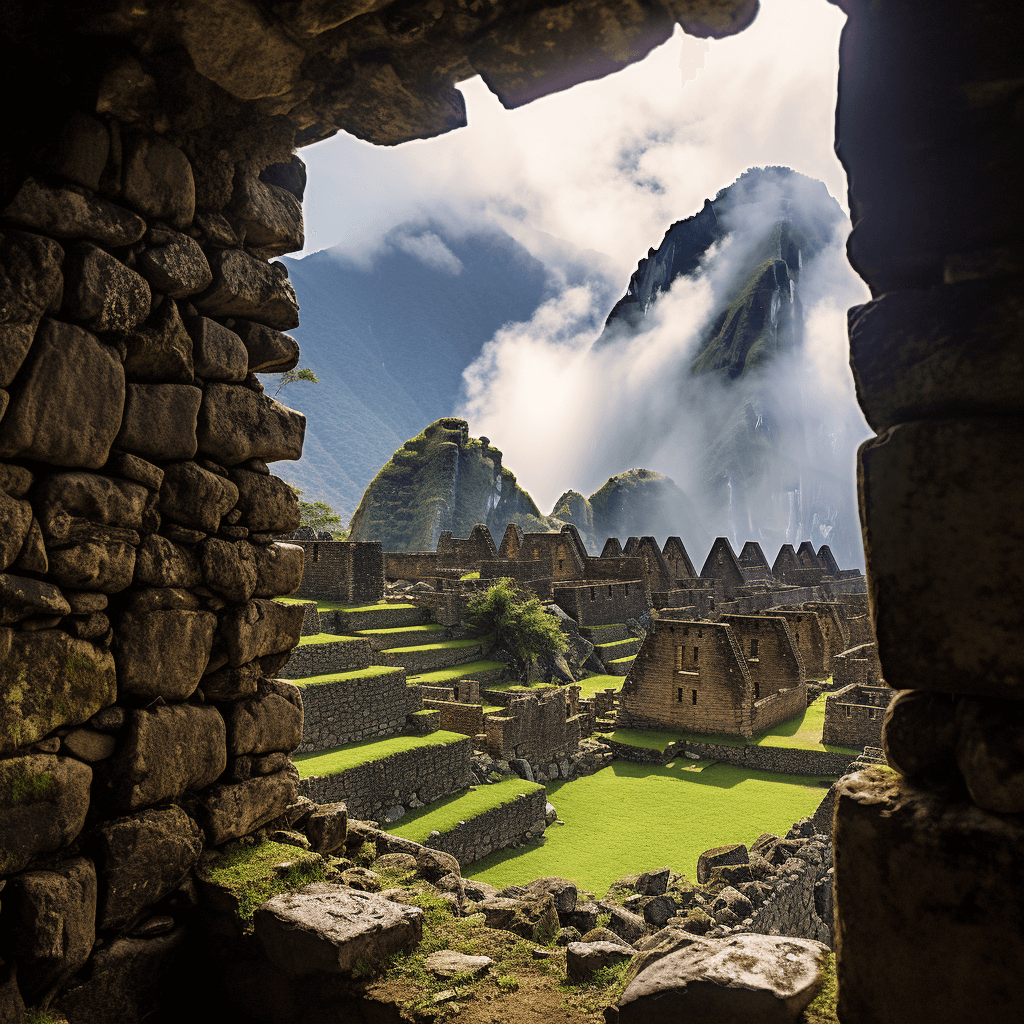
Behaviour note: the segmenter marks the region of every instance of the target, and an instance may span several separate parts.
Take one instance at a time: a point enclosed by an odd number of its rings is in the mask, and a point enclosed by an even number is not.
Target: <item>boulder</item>
[[[145,279],[105,251],[88,242],[81,242],[69,250],[64,261],[64,286],[62,311],[68,316],[93,331],[127,333],[144,322],[150,313],[151,295],[149,286]]]
[[[671,874],[671,868],[667,866],[661,868],[641,873],[634,884],[635,892],[645,896],[658,896],[664,894],[667,890]]]
[[[207,538],[198,548],[198,556],[204,584],[208,590],[218,593],[235,603],[245,602],[253,595],[257,582],[257,568],[253,546],[246,541],[230,541],[217,538]]]
[[[679,907],[672,895],[664,894],[646,898],[642,905],[642,915],[646,923],[655,927],[662,928],[677,912]]]
[[[690,1024],[719,1024],[723,1021],[756,1021],[760,1024],[784,1024],[796,1021],[824,984],[823,970],[830,950],[823,944],[810,940],[751,934],[744,934],[716,940],[700,939],[658,960],[635,977],[615,1006],[620,1024],[670,1024],[684,1019]]]
[[[421,909],[393,902],[381,896],[324,883],[312,883],[296,891],[275,896],[257,909],[253,917],[254,932],[268,957],[287,974],[300,977],[322,972],[350,974],[358,963],[375,964],[397,953],[411,951],[421,939],[423,913]]]
[[[220,635],[226,647],[230,665],[237,667],[259,658],[291,650],[297,644],[300,637],[304,608],[300,605],[286,605],[264,599],[253,599],[240,608],[232,608],[221,617]]]
[[[113,645],[113,651],[117,666],[119,691],[124,694],[148,698],[161,697],[168,700],[183,700],[191,696],[198,686],[210,657],[217,618],[211,612],[183,609],[127,611],[120,618]]]
[[[701,938],[676,926],[667,926],[638,943],[639,952],[634,958],[627,971],[627,982],[653,964],[672,953],[703,941]]]
[[[288,280],[283,267],[260,260],[239,249],[226,249],[216,253],[209,259],[214,281],[211,288],[193,302],[203,315],[218,317],[238,317],[262,323],[278,330],[288,330],[298,326],[298,303],[294,289]]]
[[[96,770],[102,793],[114,808],[128,811],[150,806],[164,800],[180,799],[187,791],[202,789],[215,781],[227,767],[225,720],[213,706],[178,705],[129,710],[122,741],[116,754],[98,765]]]
[[[885,712],[882,729],[882,744],[887,763],[905,777],[925,782],[948,782],[956,778],[958,771],[956,763],[956,699],[955,695],[915,690],[902,690],[895,695]]]
[[[268,545],[254,545],[253,550],[257,573],[257,581],[253,596],[267,598],[292,594],[299,588],[302,578],[304,562],[304,549],[298,545],[283,543],[275,543]]]
[[[0,490],[0,570],[6,569],[18,558],[26,540],[33,522],[32,506],[29,502],[15,499]]]
[[[124,929],[131,926],[148,908],[180,885],[198,861],[203,847],[203,835],[197,824],[179,807],[173,806],[160,809],[148,809],[136,814],[101,823],[96,829],[94,843],[97,871],[102,883],[98,917],[98,927],[106,929]]]
[[[233,701],[256,694],[258,683],[262,676],[258,662],[251,662],[236,668],[222,668],[205,675],[201,682],[203,693],[207,700],[222,702]]]
[[[271,689],[266,683],[261,683],[255,696],[241,699],[233,703],[224,711],[227,728],[228,753],[232,756],[247,754],[263,754],[275,751],[289,752],[298,746],[302,738],[302,710]]]
[[[749,856],[747,848],[741,844],[733,844],[707,850],[699,856],[697,868],[697,884],[705,884],[709,879],[714,868],[730,865],[749,864]]]
[[[451,874],[461,876],[461,870],[458,860],[451,854],[421,846],[415,853],[417,868],[417,872],[429,882],[435,882],[444,876]]]
[[[76,471],[54,473],[41,479],[35,489],[34,496],[37,506],[65,510],[74,516],[86,519],[94,523],[113,525],[132,530],[140,530],[144,522],[144,514],[153,493],[145,486],[105,474]],[[47,523],[47,534],[53,535],[55,528]],[[47,522],[50,518],[44,511],[40,516]]]
[[[41,165],[49,174],[67,179],[95,192],[99,189],[101,177],[107,162],[110,149],[110,136],[107,126],[97,118],[76,110],[70,118],[52,145],[48,147],[41,158]]]
[[[197,452],[196,423],[203,394],[199,388],[188,385],[166,384],[154,385],[130,383],[126,385],[126,396],[122,426],[114,442],[120,447],[148,459],[160,462],[191,459]]]
[[[34,1003],[49,989],[63,983],[87,962],[96,938],[97,877],[93,862],[80,856],[43,870],[26,872],[15,877],[4,895],[5,925],[16,949],[19,974],[18,981],[23,995]]]
[[[61,749],[72,756],[91,764],[103,760],[112,754],[117,743],[114,737],[106,733],[90,728],[79,728],[67,733],[62,739]]]
[[[961,697],[956,705],[956,760],[972,798],[979,807],[1002,814],[1018,814],[1024,811],[1024,712],[1020,701]]]
[[[125,201],[149,218],[164,221],[179,229],[190,226],[195,210],[195,187],[191,166],[185,154],[175,146],[158,136],[133,133],[125,137],[122,167],[122,194]]]
[[[468,955],[447,949],[434,952],[426,956],[424,960],[424,966],[426,970],[438,978],[445,979],[460,975],[468,974],[475,978],[483,978],[494,963],[489,957]]]
[[[616,933],[607,928],[601,927],[596,927],[583,934],[581,941],[586,943],[601,942],[609,942],[627,948],[632,952],[634,948],[633,945]]]
[[[338,803],[320,805],[310,814],[305,824],[304,829],[314,851],[321,854],[331,853],[344,845],[347,832],[347,809],[344,803]],[[386,856],[407,856],[400,853]],[[415,868],[415,859],[412,857],[412,867]]]
[[[255,472],[239,467],[230,470],[230,478],[238,489],[239,495],[237,506],[242,514],[239,524],[254,532],[291,533],[299,527],[301,519],[298,497],[294,489],[282,479],[268,474]]]
[[[643,936],[645,929],[645,923],[643,918],[621,907],[613,907],[610,911],[610,917],[608,925],[608,929],[630,943],[634,943]]]
[[[71,608],[59,589],[50,584],[36,580],[8,574],[0,573],[0,624],[11,624],[33,615],[49,616],[53,615],[62,616],[68,614]]]
[[[150,534],[143,538],[136,555],[133,583],[137,587],[194,587],[200,583],[202,576],[198,561],[190,547],[176,544],[167,538],[156,534]]]
[[[136,258],[136,268],[156,291],[174,298],[181,298],[204,291],[212,282],[212,274],[205,255],[197,242],[188,235],[167,229],[151,228],[145,236],[146,247]]]
[[[161,515],[188,526],[192,526],[209,533],[216,533],[220,526],[221,518],[233,509],[238,497],[237,487],[229,480],[209,471],[192,462],[181,462],[165,466],[164,478],[160,489],[159,508]]]
[[[303,219],[301,201],[288,190],[246,174],[236,174],[232,199],[229,209],[232,222],[243,235],[246,246],[261,250],[266,256],[277,256],[300,250],[304,243]]]
[[[13,753],[17,748],[39,740],[58,727],[81,724],[101,709],[115,702],[117,694],[114,660],[108,651],[56,629],[45,629],[11,634],[0,658],[0,692],[5,696],[0,705],[0,754]]]
[[[499,896],[481,901],[476,904],[476,910],[483,913],[488,926],[512,932],[527,940],[546,944],[554,939],[560,927],[553,899],[549,894],[544,896],[523,898]]]
[[[77,588],[91,587],[108,594],[117,593],[129,587],[133,579],[136,550],[136,544],[128,541],[115,540],[109,541],[93,540],[54,550],[48,552],[49,575],[60,587]]]
[[[549,876],[532,881],[525,887],[529,893],[539,896],[550,894],[554,900],[556,910],[561,920],[576,910],[578,891],[576,885],[572,881],[555,876]]]
[[[125,396],[124,372],[117,354],[80,327],[45,319],[41,323],[11,396],[10,405],[0,424],[0,456],[35,459],[52,464],[97,469],[104,465],[121,423]]]
[[[305,429],[305,416],[260,393],[239,385],[212,383],[207,385],[200,410],[197,430],[200,453],[224,465],[233,466],[253,458],[268,462],[280,460],[295,460],[300,457]]]
[[[727,924],[734,925],[753,914],[753,905],[748,898],[732,886],[726,886],[718,894],[710,905],[709,910],[711,914],[719,924]],[[723,912],[728,911],[728,918]]]
[[[0,759],[0,876],[16,873],[25,867],[35,856],[53,852],[72,840],[81,832],[90,803],[90,787],[94,773],[88,766],[72,758],[43,754]]]
[[[570,983],[579,984],[587,982],[599,971],[615,964],[631,958],[633,950],[615,943],[604,941],[578,941],[568,943],[566,958],[567,976]]]
[[[293,338],[262,324],[244,320],[229,320],[228,325],[241,339],[247,351],[249,372],[264,373],[274,373],[286,371],[295,367],[299,359],[299,345]]]
[[[248,354],[243,343],[237,334],[212,319],[198,316],[187,318],[186,323],[192,342],[194,374],[205,381],[242,383],[246,378],[248,373]]]
[[[194,377],[194,366],[191,337],[184,324],[177,304],[173,299],[160,297],[154,303],[152,311],[145,323],[140,324],[124,338],[127,350],[124,362],[125,373],[131,379],[138,382],[192,384]]]
[[[276,818],[294,801],[297,794],[297,784],[293,769],[285,769],[274,774],[253,778],[234,784],[220,784],[209,787],[193,802],[193,812],[203,829],[209,843],[217,845],[250,833]]]

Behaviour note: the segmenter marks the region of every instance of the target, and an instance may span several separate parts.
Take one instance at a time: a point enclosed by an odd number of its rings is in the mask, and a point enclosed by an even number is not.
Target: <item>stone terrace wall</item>
[[[369,665],[373,659],[373,651],[369,640],[364,638],[313,644],[293,648],[288,663],[277,672],[280,678],[296,679],[360,669]]]
[[[415,800],[427,804],[468,786],[471,781],[471,741],[468,737],[463,740],[442,744],[436,744],[390,755],[334,775],[302,779],[299,784],[300,793],[317,802],[345,801],[351,818],[382,821],[385,812],[395,805],[406,805]]]
[[[650,594],[641,580],[633,580],[610,583],[557,586],[553,587],[553,599],[582,628],[599,625],[624,622],[629,618],[638,619],[651,609]]]
[[[805,684],[782,690],[754,702],[752,714],[752,726],[755,734],[803,713],[807,707],[807,690]]]
[[[380,542],[314,541],[299,541],[306,554],[301,583],[297,591],[297,596],[320,601],[334,601],[349,604],[372,604],[382,600],[384,592],[384,556]]]
[[[436,552],[385,552],[384,557],[384,576],[390,580],[406,580],[413,581],[434,579],[438,576],[439,570],[445,567],[441,556]]]
[[[880,747],[882,742],[882,724],[886,709],[897,692],[885,686],[876,687],[851,684],[826,697],[823,743],[858,748],[869,746]]]
[[[520,696],[509,704],[504,715],[489,714],[484,721],[488,751],[493,757],[501,759],[522,758],[534,765],[542,765],[554,760],[559,760],[575,752],[580,740],[583,725],[578,714],[573,714],[573,695],[560,688],[547,691],[541,696]]]
[[[547,801],[546,789],[521,794],[512,802],[485,812],[467,821],[461,822],[449,831],[432,835],[424,842],[426,846],[452,854],[462,867],[471,864],[493,852],[542,836],[546,826],[545,816]]]
[[[482,705],[431,699],[424,699],[424,707],[440,711],[440,726],[441,730],[456,732],[472,737],[484,734],[484,722]]]
[[[405,728],[407,716],[422,708],[422,697],[418,687],[410,687],[405,683],[405,669],[395,668],[383,674],[304,686],[302,690],[305,719],[299,751],[304,752],[327,749],[360,740],[391,735]]]
[[[876,686],[882,682],[881,668],[876,645],[872,642],[853,647],[833,657],[833,677],[837,688],[845,688],[851,685]]]

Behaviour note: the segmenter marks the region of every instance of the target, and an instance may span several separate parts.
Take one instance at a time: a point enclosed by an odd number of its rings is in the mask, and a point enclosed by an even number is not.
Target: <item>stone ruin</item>
[[[304,168],[293,151],[343,129],[380,145],[441,133],[466,122],[456,82],[477,73],[508,107],[630,64],[669,36],[676,20],[692,35],[719,36],[742,30],[757,13],[754,0],[662,0],[623,4],[575,0],[556,9],[510,0],[481,5],[183,0],[173,5],[14,3],[0,28],[3,64],[12,83],[1,177],[0,423],[4,697],[0,834],[4,865],[0,933],[20,928],[16,956],[3,948],[3,1010],[19,1014],[20,992],[59,991],[73,971],[143,954],[136,975],[157,983],[177,935],[127,939],[128,920],[187,898],[189,866],[218,829],[250,828],[291,790],[283,760],[299,715],[288,687],[272,682],[300,622],[263,595],[286,593],[299,577],[298,554],[273,540],[296,525],[290,499],[265,464],[299,455],[302,420],[262,394],[251,372],[293,365],[294,294],[272,256],[297,248]],[[1014,1019],[1018,1002],[1014,964],[1024,960],[1018,910],[1021,863],[1021,634],[1019,514],[1021,191],[1017,153],[1021,9],[998,1],[883,4],[844,0],[835,147],[848,175],[853,230],[846,249],[873,297],[849,313],[851,359],[860,403],[876,436],[861,448],[857,468],[870,597],[862,617],[874,627],[885,681],[901,692],[884,717],[883,744],[893,772],[861,771],[841,783],[835,801],[835,913],[838,929],[839,1017],[844,1024]],[[152,884],[136,886],[123,875],[127,845],[151,852]],[[631,987],[619,1016],[623,1024],[646,1013]],[[41,906],[55,906],[68,943],[59,947]],[[290,719],[291,736],[266,727]]]

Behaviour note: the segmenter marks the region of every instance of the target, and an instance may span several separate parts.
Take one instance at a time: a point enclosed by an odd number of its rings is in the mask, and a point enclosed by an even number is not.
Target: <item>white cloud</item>
[[[425,231],[419,234],[413,234],[402,232],[391,236],[391,243],[403,251],[416,258],[429,267],[456,276],[464,269],[461,261],[435,232]]]

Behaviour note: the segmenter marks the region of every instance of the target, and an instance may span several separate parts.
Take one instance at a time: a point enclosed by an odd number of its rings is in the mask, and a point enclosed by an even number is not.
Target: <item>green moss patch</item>
[[[332,750],[295,755],[293,759],[298,769],[300,778],[336,774],[363,764],[383,759],[394,754],[416,749],[466,740],[464,735],[440,730],[425,736],[396,736],[364,741],[345,745]]]
[[[445,797],[425,807],[409,812],[386,829],[392,833],[415,842],[424,843],[432,831],[444,833],[454,828],[461,821],[468,821],[492,809],[513,803],[521,795],[545,789],[542,785],[516,778],[487,786],[482,786]]]
[[[471,678],[477,674],[490,673],[508,668],[504,663],[486,660],[480,660],[448,668],[420,674],[409,677],[407,681],[413,685],[435,685],[464,678]]]
[[[322,633],[312,635],[308,635],[301,637],[297,646],[299,648],[310,646],[342,642],[351,642],[358,639],[357,637]]]
[[[566,877],[592,892],[602,893],[618,878],[668,864],[694,879],[698,856],[708,848],[731,843],[751,844],[763,831],[785,834],[794,821],[813,813],[827,792],[817,778],[756,771],[722,764],[706,766],[700,773],[683,769],[694,762],[675,762],[673,767],[655,767],[616,761],[611,767],[568,783],[556,782],[547,785],[548,798],[566,825],[546,830],[544,841],[495,853],[464,869],[464,875],[502,887],[553,874]]]
[[[366,668],[316,676],[291,679],[287,680],[300,687],[324,685],[351,680],[360,680],[392,675],[403,670],[393,666],[370,666]]]

